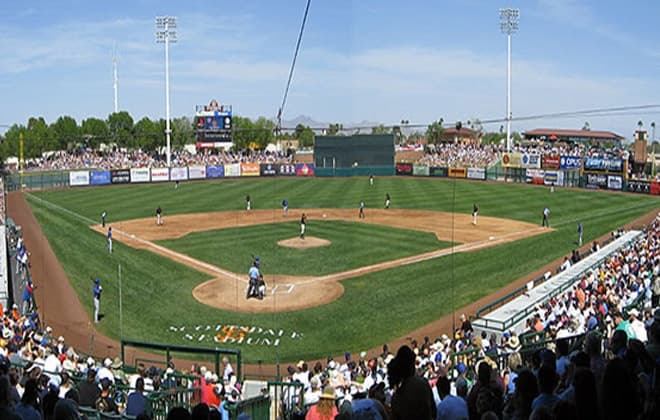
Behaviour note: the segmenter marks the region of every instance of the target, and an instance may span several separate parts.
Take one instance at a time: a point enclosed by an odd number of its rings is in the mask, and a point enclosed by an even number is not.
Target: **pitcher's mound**
[[[278,241],[277,245],[281,246],[293,248],[313,248],[318,247],[327,246],[331,244],[331,242],[327,240],[311,236],[307,236],[304,240],[298,237],[284,240]]]

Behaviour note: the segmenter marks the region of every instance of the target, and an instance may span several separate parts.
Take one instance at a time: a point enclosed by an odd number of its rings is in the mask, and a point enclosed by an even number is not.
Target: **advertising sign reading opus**
[[[573,170],[580,169],[582,161],[580,157],[572,156],[561,156],[560,159],[560,169],[565,170]]]

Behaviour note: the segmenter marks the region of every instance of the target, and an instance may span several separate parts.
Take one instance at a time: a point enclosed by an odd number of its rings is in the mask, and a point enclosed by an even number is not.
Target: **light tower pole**
[[[169,80],[169,42],[176,42],[176,17],[167,16],[156,17],[156,42],[165,44],[165,80],[166,102],[166,127],[165,131],[166,137],[166,156],[168,169],[171,165],[171,148],[170,144],[171,140],[170,115],[170,103]]]
[[[511,34],[517,32],[519,25],[519,9],[506,8],[499,10],[500,20],[500,28],[502,32],[507,35],[507,102],[506,119],[507,123],[506,130],[507,131],[506,144],[507,152],[511,151],[511,99]]]
[[[116,52],[116,47],[113,53],[113,76],[114,98],[114,113],[118,113],[118,83],[117,70],[118,58]]]

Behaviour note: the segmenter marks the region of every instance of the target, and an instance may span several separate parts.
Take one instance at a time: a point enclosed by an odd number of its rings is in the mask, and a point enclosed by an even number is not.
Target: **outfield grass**
[[[451,243],[439,241],[434,233],[343,221],[325,221],[317,220],[308,225],[307,236],[314,236],[331,241],[330,245],[316,248],[298,249],[284,247],[277,245],[278,241],[295,237],[299,231],[299,222],[275,223],[253,226],[192,233],[177,239],[156,241],[158,244],[207,262],[240,273],[247,272],[254,256],[260,256],[262,272],[268,274],[280,274],[316,276],[339,272],[448,247]]]
[[[185,326],[188,332],[196,325],[229,324],[255,326],[300,332],[304,337],[294,340],[283,340],[278,347],[240,345],[248,362],[290,361],[373,348],[451,312],[570,252],[576,239],[577,220],[585,224],[584,240],[588,242],[657,207],[660,203],[656,197],[558,189],[553,194],[543,187],[415,178],[377,178],[373,188],[362,178],[339,179],[259,179],[182,183],[178,190],[167,184],[50,191],[29,196],[29,202],[88,313],[92,311],[90,276],[101,276],[104,281],[104,319],[99,328],[109,336],[119,337],[116,270],[121,263],[123,278],[124,337],[149,341],[216,346],[209,341],[192,342],[169,330],[169,326]],[[104,208],[112,221],[151,216],[156,206],[161,205],[166,214],[241,209],[245,194],[250,193],[255,208],[277,208],[285,195],[292,208],[355,207],[361,198],[369,206],[381,206],[386,191],[393,197],[393,208],[422,209],[470,213],[473,201],[479,204],[481,214],[514,219],[540,224],[543,206],[551,208],[550,221],[556,231],[493,248],[448,256],[342,281],[346,291],[340,299],[322,307],[285,313],[241,314],[210,308],[195,301],[190,290],[209,277],[160,256],[116,243],[114,254],[107,254],[105,237],[88,229],[89,222],[46,204],[50,202],[96,221]],[[233,247],[240,239],[241,231],[236,232]]]

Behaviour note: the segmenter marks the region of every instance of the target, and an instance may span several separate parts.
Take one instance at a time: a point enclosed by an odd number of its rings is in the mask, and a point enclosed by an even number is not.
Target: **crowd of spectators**
[[[109,151],[75,150],[73,151],[59,151],[42,158],[35,158],[26,160],[25,167],[26,171],[46,171],[76,169],[99,169],[103,170],[129,168],[167,167],[166,156],[155,153],[147,153],[140,151]],[[172,165],[181,166],[230,164],[235,163],[269,163],[280,164],[291,163],[293,156],[284,152],[231,151],[215,150],[204,152],[199,152],[195,154],[184,150],[172,152],[171,159]]]
[[[489,145],[483,146],[478,146],[448,143],[430,145],[427,147],[425,155],[417,163],[430,166],[459,167],[488,167],[495,164],[500,158],[498,147]]]

